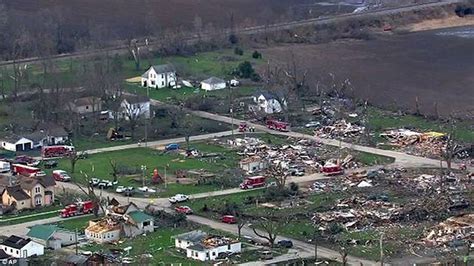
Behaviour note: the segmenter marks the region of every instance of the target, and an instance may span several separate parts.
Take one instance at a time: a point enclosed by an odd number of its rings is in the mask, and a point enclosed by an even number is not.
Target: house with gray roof
[[[0,140],[1,148],[11,151],[15,152],[20,151],[27,151],[33,149],[34,143],[34,141],[26,137],[21,136],[13,134],[11,134],[7,136]]]
[[[45,246],[54,250],[59,249],[63,246],[71,245],[77,242],[77,240],[75,232],[67,230],[56,225],[48,224],[38,224],[31,227],[28,231],[27,236],[33,239],[37,242]]]
[[[226,88],[226,81],[222,79],[215,77],[211,77],[207,79],[202,81],[201,82],[201,89],[208,91],[217,90],[223,89]]]
[[[11,236],[4,240],[0,245],[0,249],[2,249],[8,256],[16,258],[27,258],[33,256],[39,256],[44,254],[44,246],[36,242],[29,238],[27,239],[15,235],[11,235]]]
[[[278,113],[282,112],[284,108],[282,107],[286,107],[286,101],[283,96],[278,96],[277,94],[266,91],[262,91],[258,92],[253,95],[253,100],[255,104],[255,106],[254,111],[265,112],[263,113],[269,114]]]
[[[141,77],[141,86],[149,88],[156,88],[175,87],[177,83],[177,77],[175,67],[170,64],[165,64],[161,65],[154,65],[149,68]]]

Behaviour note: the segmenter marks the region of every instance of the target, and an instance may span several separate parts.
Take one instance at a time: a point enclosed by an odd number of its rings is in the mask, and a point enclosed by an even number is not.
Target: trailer
[[[39,168],[34,167],[21,164],[12,164],[13,173],[15,174],[27,176],[35,176],[37,173],[41,171]]]
[[[75,153],[75,148],[72,146],[62,145],[59,145],[55,146],[46,146],[42,147],[41,154],[43,158],[65,157]]]
[[[60,217],[64,218],[92,213],[93,211],[94,205],[92,201],[79,201],[75,203],[68,205],[63,209],[59,211],[59,213]]]
[[[284,132],[288,132],[290,128],[290,124],[285,122],[280,121],[276,120],[270,119],[266,121],[266,124],[267,128],[275,130]]]
[[[263,176],[254,176],[250,177],[246,177],[242,183],[238,186],[242,189],[249,189],[254,188],[261,187],[265,186],[266,182],[266,178]]]

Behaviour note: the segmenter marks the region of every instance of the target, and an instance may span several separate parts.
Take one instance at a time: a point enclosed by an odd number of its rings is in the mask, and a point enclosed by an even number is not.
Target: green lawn
[[[88,224],[90,220],[95,218],[93,215],[89,214],[90,215],[76,216],[78,217],[69,218],[59,222],[55,223],[54,223],[63,228],[73,231],[77,229],[79,233],[83,233],[84,229],[87,228]]]
[[[233,151],[217,145],[198,143],[191,143],[191,147],[197,148],[202,152],[216,152],[220,154],[221,158],[188,158],[176,153],[167,153],[149,148],[138,148],[109,152],[89,155],[87,159],[82,159],[77,161],[74,173],[71,173],[71,167],[69,159],[61,159],[57,168],[64,170],[70,173],[74,180],[80,183],[84,183],[86,178],[85,174],[90,178],[94,177],[112,180],[112,167],[110,163],[112,161],[116,162],[119,168],[140,169],[142,164],[147,167],[146,174],[147,185],[149,183],[154,169],[158,169],[163,178],[166,166],[167,175],[174,175],[177,170],[196,170],[203,169],[212,173],[219,173],[226,169],[237,167],[238,159],[238,155]],[[157,196],[167,196],[179,193],[195,194],[196,193],[221,189],[212,185],[201,185],[168,183],[166,189],[163,183],[157,187],[162,191]],[[137,187],[142,185],[141,178],[141,171],[135,175],[125,176],[119,176],[118,180],[120,185]],[[47,170],[48,175],[52,170]],[[133,180],[137,178],[139,182]]]

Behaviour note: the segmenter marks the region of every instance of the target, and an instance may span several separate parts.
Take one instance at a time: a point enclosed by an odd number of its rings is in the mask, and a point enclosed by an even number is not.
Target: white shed
[[[225,80],[215,77],[211,77],[207,79],[202,81],[201,84],[201,89],[208,91],[217,90],[226,88],[226,84]]]
[[[3,149],[16,152],[17,151],[27,151],[33,149],[33,141],[30,139],[24,137],[16,136],[12,135],[1,140],[1,146]]]

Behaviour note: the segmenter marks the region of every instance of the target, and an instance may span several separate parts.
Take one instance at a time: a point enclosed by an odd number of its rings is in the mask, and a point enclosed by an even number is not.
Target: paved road
[[[250,35],[262,33],[278,31],[284,29],[292,29],[297,27],[313,25],[325,25],[335,23],[349,19],[359,18],[363,18],[371,16],[387,16],[397,14],[403,12],[407,12],[424,9],[431,7],[442,6],[454,3],[462,2],[462,0],[442,0],[437,2],[431,3],[414,4],[400,7],[396,7],[376,9],[360,13],[355,13],[345,14],[328,17],[315,18],[306,20],[279,23],[261,26],[249,27],[235,30],[235,33],[243,35]],[[118,54],[123,54],[128,53],[128,45],[120,45],[118,46],[100,49],[89,50],[51,56],[50,58],[55,60],[79,58],[84,57],[101,55],[107,52],[112,52]],[[216,37],[219,37],[223,35],[229,35],[230,31],[229,30],[225,30],[218,33],[202,33],[201,36],[194,36],[182,39],[181,41],[186,43],[191,44],[204,40],[211,40]],[[15,63],[33,63],[43,60],[43,58],[34,57],[12,61],[4,61],[0,62],[0,66],[12,65]],[[143,43],[138,43],[138,46],[143,49],[160,47],[161,43],[159,39],[154,40],[149,40],[149,45],[147,46]]]

